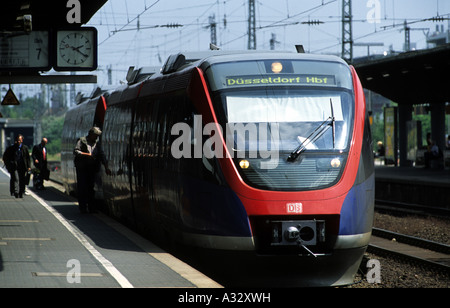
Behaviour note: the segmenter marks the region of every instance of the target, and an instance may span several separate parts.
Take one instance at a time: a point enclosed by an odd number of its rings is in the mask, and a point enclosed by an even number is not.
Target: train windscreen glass
[[[315,146],[315,149],[338,149],[343,150],[347,147],[348,135],[348,126],[344,120],[344,113],[340,96],[333,95],[325,96],[285,96],[281,93],[278,95],[269,95],[265,97],[249,96],[234,96],[230,95],[226,96],[227,119],[229,124],[243,123],[248,124],[253,123],[261,129],[261,123],[267,123],[269,132],[268,136],[273,138],[274,125],[277,125],[277,129],[280,134],[279,142],[278,146],[280,150],[284,150],[295,149],[295,140],[306,140],[308,136],[312,133],[316,123],[320,124],[333,117],[335,129],[334,136],[334,143],[333,145],[332,126],[332,122],[324,123],[330,126],[321,138],[317,138],[314,143],[310,142],[310,146]],[[261,136],[257,136],[260,142]],[[338,130],[336,135],[336,127]],[[248,132],[244,129],[244,133]]]
[[[348,66],[336,62],[288,61],[249,61],[236,63],[214,64],[208,74],[211,87],[216,89],[213,94],[216,111],[226,128],[226,143],[242,177],[249,185],[262,189],[286,191],[295,190],[306,190],[329,187],[338,181],[346,162],[353,127],[354,99],[351,74]],[[236,72],[246,72],[241,76]],[[211,86],[211,79],[215,85]]]

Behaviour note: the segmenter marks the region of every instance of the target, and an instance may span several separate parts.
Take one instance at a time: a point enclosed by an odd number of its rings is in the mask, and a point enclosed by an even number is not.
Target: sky
[[[98,81],[100,85],[107,83],[106,71],[108,66],[112,67],[113,84],[125,79],[126,72],[129,66],[160,66],[170,54],[186,51],[200,51],[209,49],[210,37],[210,19],[213,15],[217,24],[217,45],[224,50],[247,50],[248,0],[113,0],[109,0],[91,19],[87,25],[96,27],[98,31]],[[341,19],[342,9],[342,0],[256,0],[256,38],[258,50],[269,50],[272,35],[276,36],[275,50],[295,51],[295,44],[303,44],[306,52],[341,55],[342,27]],[[405,20],[409,23],[412,46],[418,49],[427,48],[426,33],[431,34],[436,31],[436,25],[448,27],[448,21],[435,22],[422,20],[438,16],[450,17],[450,0],[352,0],[353,28],[353,39],[355,43],[382,43],[383,46],[370,46],[370,54],[381,54],[386,50],[402,51],[405,38],[404,25]],[[366,46],[353,46],[354,57],[367,56],[368,51]],[[319,21],[324,23],[312,25],[304,24],[309,21]]]

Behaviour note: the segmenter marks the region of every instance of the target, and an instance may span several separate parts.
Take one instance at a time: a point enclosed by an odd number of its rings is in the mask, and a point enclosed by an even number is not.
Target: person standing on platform
[[[39,190],[45,189],[44,184],[44,180],[49,180],[49,176],[50,172],[47,166],[47,152],[46,145],[48,141],[47,138],[42,138],[41,143],[34,146],[32,152],[32,157],[35,168],[39,171],[33,175],[33,187]]]
[[[75,157],[74,161],[76,169],[77,179],[77,190],[79,209],[81,213],[86,213],[89,209],[89,212],[95,212],[94,197],[94,187],[98,172],[99,172],[102,164],[105,166],[105,171],[109,176],[112,172],[109,170],[105,155],[98,139],[102,132],[98,127],[92,127],[89,131],[87,136],[79,138],[75,147],[74,152]]]
[[[385,148],[382,141],[378,141],[377,144],[377,152],[375,153],[375,157],[384,157],[385,155]]]
[[[20,134],[18,134],[15,139],[15,143],[6,149],[5,153],[3,155],[3,160],[5,164],[7,169],[11,176],[10,181],[10,189],[11,195],[13,195],[17,198],[22,198],[25,191],[25,186],[27,183],[27,174],[31,169],[30,157],[28,147],[23,144],[24,137]]]

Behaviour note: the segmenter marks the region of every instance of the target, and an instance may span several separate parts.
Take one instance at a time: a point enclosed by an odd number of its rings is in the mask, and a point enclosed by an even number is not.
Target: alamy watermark
[[[372,284],[377,283],[381,283],[381,264],[379,260],[375,259],[371,259],[367,262],[366,266],[368,270],[366,276],[367,282]]]
[[[81,5],[79,0],[68,0],[66,6],[67,8],[71,8],[70,9],[67,14],[66,17],[67,22],[71,24],[76,23],[81,23]]]
[[[260,169],[272,169],[278,167],[280,137],[279,132],[279,128],[277,124],[270,125],[258,125],[255,123],[226,123],[226,147],[224,148],[222,140],[223,133],[223,129],[220,124],[214,123],[206,123],[203,128],[201,115],[195,115],[193,121],[193,127],[184,122],[174,124],[171,130],[171,136],[180,136],[174,140],[171,146],[171,153],[173,157],[177,159],[184,158],[200,158],[204,157],[209,159],[214,158],[246,158],[246,153],[248,153],[248,158],[259,158],[263,159],[260,163]],[[203,136],[210,137],[203,142]]]
[[[366,17],[367,22],[372,24],[375,23],[381,23],[381,5],[380,0],[368,0],[365,7],[369,8]]]
[[[71,269],[67,272],[66,279],[69,284],[80,283],[81,283],[81,264],[79,260],[75,259],[71,259],[67,261],[66,267]]]

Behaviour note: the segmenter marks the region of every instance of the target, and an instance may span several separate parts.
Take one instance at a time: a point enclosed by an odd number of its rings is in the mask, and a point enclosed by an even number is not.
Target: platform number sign
[[[18,33],[14,35],[0,37],[0,71],[27,71],[31,70],[44,71],[50,70],[51,66],[50,51],[50,36],[48,31],[34,31],[28,34]]]

